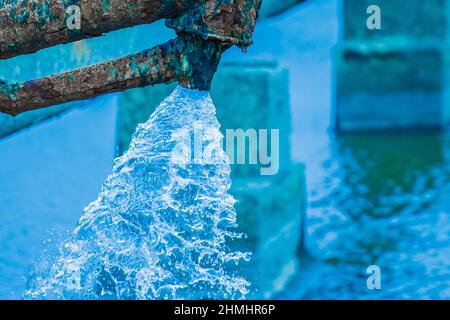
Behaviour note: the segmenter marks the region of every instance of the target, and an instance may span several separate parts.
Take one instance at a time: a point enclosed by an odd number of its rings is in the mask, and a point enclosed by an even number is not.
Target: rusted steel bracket
[[[64,73],[22,83],[9,84],[5,82],[0,82],[0,112],[16,115],[26,111],[71,101],[91,98],[103,94],[133,88],[176,81],[184,86],[195,89],[208,90],[223,52],[234,44],[246,49],[252,42],[252,35],[262,0],[209,0],[205,1],[198,1],[196,5],[182,14],[167,21],[167,25],[177,31],[179,37],[164,44],[142,52],[119,59]],[[161,3],[177,3],[177,8],[189,1],[160,0]],[[154,3],[154,0],[141,0],[140,3]],[[34,47],[29,43],[28,48]],[[168,10],[167,15],[172,13]],[[28,46],[24,45],[21,50]]]

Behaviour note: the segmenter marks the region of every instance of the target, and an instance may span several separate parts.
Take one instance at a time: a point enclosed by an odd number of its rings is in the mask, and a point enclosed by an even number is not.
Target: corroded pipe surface
[[[164,44],[134,55],[84,68],[23,83],[11,84],[0,81],[0,112],[16,115],[26,111],[76,100],[87,99],[103,94],[156,84],[177,81],[184,86],[195,89],[208,90],[223,52],[233,44],[244,48],[252,44],[252,37],[262,0],[198,0],[191,10],[183,11],[183,14],[168,21],[168,25],[176,30],[179,37]],[[115,12],[112,8],[121,8],[113,16],[104,17],[105,22],[99,24],[100,16],[88,16],[97,23],[89,28],[89,22],[78,36],[83,37],[95,35],[103,30],[110,30],[124,27],[124,12],[139,14],[139,18],[128,16],[125,20],[134,23],[148,19],[160,18],[163,14],[174,14],[174,8],[180,9],[193,1],[183,0],[139,0],[124,2],[120,0],[76,0],[79,4],[96,3],[109,4],[96,12]],[[3,38],[0,42],[0,54],[9,55],[37,49],[42,34],[30,33],[12,46],[8,46]],[[50,34],[44,45],[48,46],[60,41],[72,41],[77,35],[67,35],[67,29],[55,30],[55,37]],[[2,10],[19,9],[23,6],[29,9],[32,3],[51,3],[45,0],[24,1],[8,0],[16,5]],[[16,17],[12,21],[22,26],[32,26],[28,23],[49,15],[41,13],[42,9],[37,17],[25,18],[26,23]],[[123,8],[131,3],[140,4],[140,8],[131,8],[128,12]],[[161,8],[151,7],[157,3],[166,4]],[[73,1],[66,1],[64,6],[75,3]],[[49,18],[43,25],[51,26]],[[7,34],[12,29],[7,29],[1,34]],[[94,30],[94,34],[90,34],[85,30]],[[7,19],[13,19],[10,13]]]
[[[167,21],[167,26],[174,29],[180,33],[188,33],[197,35],[205,39],[216,40],[236,45],[244,48],[252,45],[252,36],[261,6],[262,0],[209,0],[204,3],[194,7],[181,15]]]
[[[179,81],[185,87],[202,90],[209,90],[212,79],[216,71],[222,52],[228,47],[220,42],[208,41],[189,35],[184,35],[148,50],[116,60],[105,62],[81,69],[17,84],[10,84],[0,81],[0,112],[15,115],[31,110],[76,100],[88,99],[99,95],[139,87],[175,81]]]
[[[92,37],[98,36],[111,31],[152,22],[161,19],[174,17],[195,6],[201,4],[205,0],[75,0],[1,0],[0,5],[0,59],[10,58],[21,54],[32,53],[44,48]],[[79,6],[81,19],[80,29],[75,28],[71,30],[68,26],[74,13],[67,9],[74,5]]]

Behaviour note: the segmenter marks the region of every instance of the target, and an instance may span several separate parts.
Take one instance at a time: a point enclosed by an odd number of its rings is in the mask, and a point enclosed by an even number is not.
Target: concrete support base
[[[342,0],[343,22],[341,26],[343,38],[337,47],[335,64],[336,76],[336,127],[340,131],[431,128],[442,129],[450,123],[449,77],[448,40],[450,32],[449,0],[432,0],[428,1],[412,0],[407,3],[399,0]],[[366,10],[373,5],[379,6],[380,12],[381,29],[370,29],[366,23],[370,15]]]
[[[403,43],[387,42],[389,43],[347,42],[337,49],[337,76],[336,125],[338,130],[345,131],[391,129],[436,128],[444,128],[449,122],[449,116],[450,104],[447,98],[447,54],[442,46],[435,44],[415,44],[405,39]]]

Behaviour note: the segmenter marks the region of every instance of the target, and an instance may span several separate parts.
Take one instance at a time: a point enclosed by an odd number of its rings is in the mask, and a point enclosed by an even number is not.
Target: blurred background
[[[240,245],[253,251],[253,260],[242,268],[253,284],[251,298],[308,299],[450,299],[450,137],[446,129],[450,119],[450,112],[447,46],[450,29],[449,0],[409,0],[407,6],[401,0],[322,0],[292,1],[263,0],[262,14],[254,38],[255,43],[246,54],[235,48],[226,52],[213,84],[212,94],[223,128],[280,129],[280,173],[272,177],[260,177],[258,167],[233,166],[233,184],[231,192],[238,200],[237,208],[240,227],[248,236]],[[175,85],[159,85],[26,113],[15,118],[0,114],[0,299],[21,298],[26,285],[26,276],[34,262],[47,248],[60,241],[76,224],[84,207],[96,198],[103,182],[111,169],[113,158],[125,152],[137,124],[144,121]],[[52,48],[30,55],[0,61],[0,79],[23,81],[119,57],[148,48],[174,37],[174,32],[160,23],[114,32],[103,37]],[[368,5],[378,5],[382,11],[382,30],[369,30],[366,25]],[[378,265],[382,272],[382,290],[368,290],[366,269],[371,265]]]

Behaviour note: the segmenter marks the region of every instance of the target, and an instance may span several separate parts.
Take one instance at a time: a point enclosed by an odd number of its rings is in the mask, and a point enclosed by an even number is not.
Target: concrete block
[[[450,18],[448,8],[449,4],[449,0],[410,0],[406,1],[398,0],[343,0],[342,4],[343,22],[343,34],[345,40],[371,40],[388,37],[393,38],[408,36],[417,39],[426,39],[433,38],[446,39],[450,30],[448,22]],[[381,30],[369,30],[366,26],[368,16],[367,8],[372,5],[379,5],[382,15],[382,26]]]
[[[424,128],[441,128],[449,122],[449,102],[446,96],[447,88],[447,55],[441,46],[434,44],[420,44],[409,41],[404,43],[391,42],[377,43],[357,42],[346,42],[338,49],[336,59],[337,90],[336,95],[336,117],[337,130],[342,131],[389,129]]]
[[[252,255],[250,262],[242,265],[243,271],[252,285],[252,295],[248,298],[257,299],[267,299],[273,297],[285,287],[298,268],[298,253],[303,241],[304,220],[306,215],[306,193],[304,169],[304,165],[293,165],[288,171],[280,175],[271,177],[238,178],[234,179],[231,193],[238,199],[237,206],[239,229],[248,236],[236,244],[240,249],[251,251]]]
[[[279,67],[277,63],[266,62],[245,63],[247,64],[230,63],[222,65],[214,80],[211,92],[212,97],[216,105],[218,118],[222,125],[222,130],[225,135],[227,129],[241,129],[245,131],[249,129],[256,129],[279,130],[279,155],[280,171],[286,170],[291,166],[290,145],[291,123],[289,88],[289,75],[287,70]],[[234,168],[235,175],[260,175],[261,165],[239,165]],[[270,143],[267,151],[271,150]]]
[[[426,1],[414,0],[406,2],[398,0],[342,0],[343,22],[343,41],[337,45],[335,59],[336,81],[336,129],[342,131],[429,128],[441,129],[450,123],[449,69],[447,48],[450,28],[449,0],[434,0]],[[368,16],[367,9],[370,5],[378,5],[381,9],[381,30],[368,30],[366,23]]]

